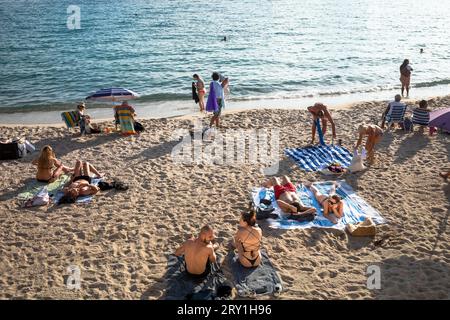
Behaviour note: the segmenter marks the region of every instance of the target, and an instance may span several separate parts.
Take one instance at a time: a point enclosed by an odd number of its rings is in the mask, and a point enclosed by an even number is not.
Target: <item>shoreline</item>
[[[355,105],[370,102],[392,101],[398,90],[393,91],[377,92],[363,94],[355,94],[322,96],[318,97],[293,98],[250,100],[228,100],[223,114],[246,111],[246,110],[277,109],[302,110],[316,102],[322,102],[329,106],[330,110],[344,110],[350,108]],[[147,119],[175,118],[190,119],[204,116],[198,112],[198,105],[191,101],[173,101],[157,103],[143,104],[137,100],[130,103],[135,106],[137,114],[137,118],[142,120]],[[35,111],[11,113],[0,113],[0,126],[54,126],[59,127],[63,125],[60,115],[61,112],[71,110],[60,110],[58,111]],[[414,88],[413,94],[410,98],[402,100],[408,103],[413,103],[418,100],[425,99],[435,99],[440,97],[444,97],[450,94],[450,85],[436,87],[432,90],[423,90],[423,88]],[[94,123],[109,121],[113,120],[111,109],[107,108],[96,108],[94,104],[88,103],[87,113],[93,118]]]

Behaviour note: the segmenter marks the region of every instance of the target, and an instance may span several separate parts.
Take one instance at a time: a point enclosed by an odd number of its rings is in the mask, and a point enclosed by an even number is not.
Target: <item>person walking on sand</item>
[[[197,74],[194,74],[193,77],[194,80],[196,80],[195,86],[196,88],[199,101],[200,112],[204,112],[205,110],[205,104],[204,99],[206,92],[205,84],[203,79],[202,78],[202,77]]]
[[[219,246],[216,244],[212,244],[215,238],[213,229],[207,225],[201,228],[200,232],[197,238],[191,238],[184,242],[175,252],[176,257],[184,255],[187,273],[192,276],[202,278],[207,276],[211,270],[211,264],[216,262],[215,249]]]
[[[225,79],[222,83],[218,81],[221,79],[219,73],[215,72],[212,75],[212,82],[210,83],[210,87],[208,99],[206,107],[206,111],[213,112],[213,116],[210,122],[210,126],[211,128],[215,122],[217,128],[221,127],[220,126],[219,119],[221,115],[222,110],[225,106],[224,88],[228,83],[228,79]]]
[[[336,133],[335,124],[331,115],[328,109],[324,104],[320,103],[315,103],[314,105],[307,108],[310,113],[312,114],[313,118],[312,129],[312,133],[311,144],[314,144],[315,136],[317,127],[316,122],[321,120],[322,124],[322,128],[321,128],[323,136],[325,136],[327,129],[327,124],[329,120],[332,128],[332,133],[333,139],[336,139]]]
[[[411,73],[413,70],[408,59],[405,59],[401,66],[400,67],[400,81],[402,86],[401,90],[401,94],[404,98],[404,90],[406,89],[407,96],[405,97],[409,97],[409,93],[411,77]]]
[[[69,168],[63,165],[61,161],[57,159],[55,154],[51,146],[47,145],[42,150],[40,156],[32,161],[32,164],[37,166],[38,170],[36,176],[36,180],[40,182],[49,183],[53,182],[59,178],[63,173],[68,173],[73,172],[74,168]]]
[[[358,130],[359,138],[355,146],[355,149],[358,149],[362,143],[363,139],[366,135],[367,139],[365,146],[367,153],[367,160],[369,164],[373,164],[374,160],[374,153],[375,145],[380,142],[383,135],[383,129],[376,125],[370,124],[364,124],[359,126]]]
[[[239,263],[240,261],[241,265],[247,268],[257,267],[261,261],[261,251],[262,231],[256,223],[256,211],[252,209],[248,211],[243,213],[240,220],[239,224],[239,228],[234,237],[234,246],[238,251]]]

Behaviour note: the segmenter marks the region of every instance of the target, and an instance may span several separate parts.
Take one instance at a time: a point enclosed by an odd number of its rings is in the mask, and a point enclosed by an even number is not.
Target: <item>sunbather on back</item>
[[[211,269],[211,263],[216,263],[216,256],[214,251],[217,246],[211,243],[215,239],[213,230],[210,226],[206,225],[201,230],[197,238],[191,238],[186,241],[176,250],[175,255],[180,256],[184,255],[186,266],[186,272],[195,277],[204,277],[208,275]]]
[[[316,199],[322,207],[324,216],[334,224],[337,224],[339,219],[343,217],[343,206],[344,204],[342,199],[336,193],[336,184],[334,184],[328,195],[323,195],[316,187],[311,184],[304,184],[308,186],[313,193]]]
[[[256,212],[252,210],[242,214],[239,224],[239,228],[237,232],[234,237],[234,245],[237,249],[240,263],[245,267],[249,268],[258,266],[261,261],[261,255],[260,251],[262,236],[262,232],[260,228],[256,225]]]
[[[312,213],[316,211],[316,209],[312,207],[306,207],[302,202],[298,196],[296,192],[296,188],[287,176],[282,176],[281,178],[273,177],[263,185],[268,188],[272,187],[274,188],[275,198],[278,205],[284,213],[289,214],[293,216],[300,213],[304,214],[307,213]]]
[[[92,177],[91,173],[95,174],[97,178],[103,175],[99,173],[94,166],[93,166],[88,162],[84,162],[77,160],[75,167],[74,174],[71,180],[65,188],[63,189],[64,195],[60,202],[61,203],[73,203],[80,196],[94,195],[100,190],[98,187],[92,184]]]

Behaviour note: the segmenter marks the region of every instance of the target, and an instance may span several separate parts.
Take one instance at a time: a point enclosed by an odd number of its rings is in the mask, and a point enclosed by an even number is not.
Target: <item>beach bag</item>
[[[47,186],[44,186],[34,197],[26,201],[22,206],[26,208],[30,207],[41,206],[47,205],[50,203],[50,199]]]
[[[364,220],[364,221],[357,224],[347,224],[346,228],[349,233],[353,236],[362,236],[360,237],[375,236],[376,234],[376,226],[373,221],[370,217],[369,217]]]
[[[353,173],[356,172],[361,171],[366,169],[366,167],[364,165],[363,161],[366,157],[366,152],[365,148],[363,148],[361,154],[357,152],[359,151],[355,148],[354,151],[352,160],[351,164],[348,168],[349,171]]]
[[[136,132],[143,132],[144,130],[144,126],[140,123],[135,121],[134,124],[134,128]]]
[[[18,159],[20,158],[20,154],[18,145],[17,141],[12,143],[0,143],[0,160],[13,160]]]
[[[271,201],[267,199],[261,199],[260,205],[256,208],[256,219],[259,220],[263,220],[271,218],[273,219],[277,219],[279,215],[272,213],[275,209],[273,206]]]

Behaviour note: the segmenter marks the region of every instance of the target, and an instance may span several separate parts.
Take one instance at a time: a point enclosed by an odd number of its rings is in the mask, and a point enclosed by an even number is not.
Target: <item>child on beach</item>
[[[32,164],[37,166],[38,170],[36,176],[37,181],[46,183],[50,183],[56,180],[63,173],[71,173],[74,169],[64,166],[61,161],[57,159],[53,150],[50,146],[46,145],[42,150],[40,156],[32,161]]]

